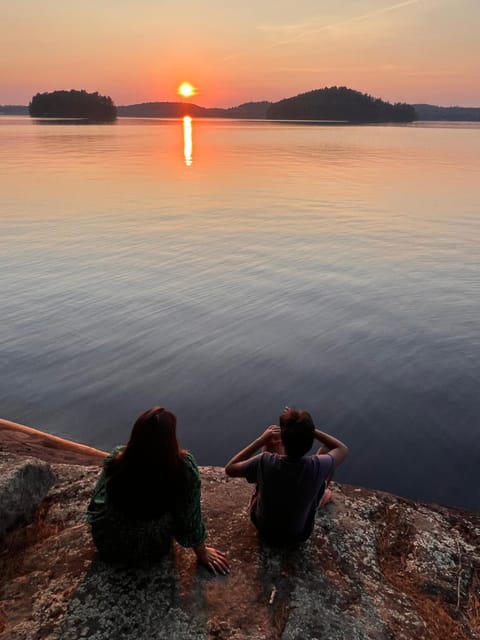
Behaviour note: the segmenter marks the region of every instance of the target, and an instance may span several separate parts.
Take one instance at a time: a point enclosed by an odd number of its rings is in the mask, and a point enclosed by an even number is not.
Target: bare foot
[[[324,507],[332,501],[332,493],[330,489],[326,488],[322,498],[320,502],[319,507],[320,508]]]

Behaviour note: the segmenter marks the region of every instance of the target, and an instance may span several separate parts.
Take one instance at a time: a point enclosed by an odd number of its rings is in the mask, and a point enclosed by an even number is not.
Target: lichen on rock
[[[7,531],[20,522],[25,523],[30,519],[38,506],[44,498],[55,481],[55,474],[47,463],[31,458],[22,458],[8,453],[0,452],[0,538]]]

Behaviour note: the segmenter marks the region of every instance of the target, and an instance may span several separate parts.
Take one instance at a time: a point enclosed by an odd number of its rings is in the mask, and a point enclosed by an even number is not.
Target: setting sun
[[[188,82],[182,82],[178,88],[177,92],[180,96],[188,98],[189,97],[193,96],[197,93],[196,89],[193,85]]]

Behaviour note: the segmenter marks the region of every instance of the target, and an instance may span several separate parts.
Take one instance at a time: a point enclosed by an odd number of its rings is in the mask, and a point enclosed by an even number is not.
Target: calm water
[[[319,426],[347,441],[352,455],[338,475],[338,479],[443,503],[480,508],[479,386],[480,378],[480,195],[480,126],[473,125],[335,127],[257,122],[193,121],[190,128],[180,121],[123,119],[111,126],[77,126],[33,123],[27,118],[0,118],[0,239],[1,351],[0,416],[106,449],[126,439],[135,416],[154,403],[161,403],[178,413],[181,444],[193,451],[202,464],[220,464],[276,419],[284,404],[310,409]]]

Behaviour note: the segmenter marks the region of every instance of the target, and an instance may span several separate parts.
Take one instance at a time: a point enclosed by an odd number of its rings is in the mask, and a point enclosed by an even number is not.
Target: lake
[[[116,124],[79,126],[15,117],[0,117],[0,239],[1,351],[0,416],[104,449],[126,441],[136,415],[156,403],[177,413],[181,445],[192,450],[200,464],[221,465],[277,418],[285,404],[310,410],[318,427],[349,443],[352,455],[336,475],[339,480],[435,502],[479,509],[480,323],[480,124],[418,123],[406,126],[334,126],[256,121],[119,119]]]

